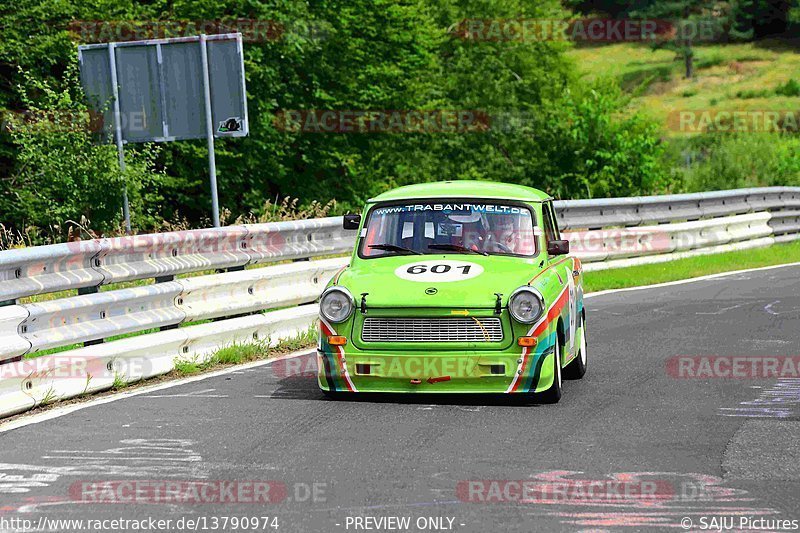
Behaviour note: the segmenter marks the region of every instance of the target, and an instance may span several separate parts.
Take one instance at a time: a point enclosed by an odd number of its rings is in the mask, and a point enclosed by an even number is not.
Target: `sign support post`
[[[126,166],[124,148],[127,143],[168,142],[205,138],[207,143],[211,219],[214,227],[221,227],[215,151],[215,137],[246,137],[249,132],[242,38],[240,33],[221,34],[80,45],[78,51],[82,83],[90,108],[103,116],[105,123],[113,122],[113,141],[110,132],[103,131],[100,142],[116,142],[120,172],[126,178]],[[128,183],[123,179],[123,211],[127,233],[131,232],[131,216],[128,195]]]
[[[212,218],[214,227],[220,227],[219,210],[219,206],[215,160],[214,131],[211,104],[210,83],[208,57],[206,43],[207,36],[201,33],[199,41],[201,49],[201,58],[203,82],[204,102],[208,156],[210,186],[212,209]]]
[[[124,179],[123,190],[123,212],[125,223],[126,232],[129,236],[132,232],[129,203],[127,192],[127,181],[125,178],[125,165],[120,106],[119,99],[118,82],[115,55],[115,43],[108,43],[109,64],[110,70],[111,85],[113,97],[114,113],[115,138],[117,147],[120,171]]]

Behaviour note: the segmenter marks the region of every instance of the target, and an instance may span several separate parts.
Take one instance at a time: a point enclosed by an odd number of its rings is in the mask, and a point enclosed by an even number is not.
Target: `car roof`
[[[465,180],[453,180],[415,184],[397,188],[383,193],[369,200],[370,203],[375,202],[429,198],[472,198],[513,200],[531,202],[540,202],[552,199],[550,195],[537,189],[520,185],[489,181]]]

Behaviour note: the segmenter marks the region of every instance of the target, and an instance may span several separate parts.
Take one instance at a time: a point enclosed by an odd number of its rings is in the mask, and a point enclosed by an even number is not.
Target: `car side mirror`
[[[346,214],[343,218],[343,229],[348,230],[356,230],[359,228],[361,221],[361,214]]]
[[[547,251],[549,255],[565,255],[569,253],[569,240],[553,240],[548,243],[547,247]]]

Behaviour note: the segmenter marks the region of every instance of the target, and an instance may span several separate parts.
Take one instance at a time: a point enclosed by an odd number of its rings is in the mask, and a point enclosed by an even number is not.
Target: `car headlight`
[[[531,324],[541,317],[545,309],[543,298],[539,292],[527,286],[523,286],[514,291],[509,299],[508,308],[511,315],[516,321],[527,324]]]
[[[325,290],[320,299],[320,314],[327,320],[334,323],[344,322],[353,312],[355,305],[353,298],[349,291],[342,287],[334,286]]]

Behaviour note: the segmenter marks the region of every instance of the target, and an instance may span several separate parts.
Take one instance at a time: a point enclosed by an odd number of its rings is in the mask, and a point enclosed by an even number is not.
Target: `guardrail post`
[[[79,289],[77,291],[79,296],[81,295],[94,294],[99,292],[99,286],[92,286],[90,287],[77,288]],[[83,346],[89,346],[96,345],[104,343],[104,339],[98,339],[94,340],[83,342]]]
[[[155,283],[164,283],[174,281],[177,277],[174,275],[168,275],[164,276],[159,276],[155,277]],[[177,329],[179,328],[179,324],[174,324],[170,325],[159,327],[159,331],[163,331]]]

